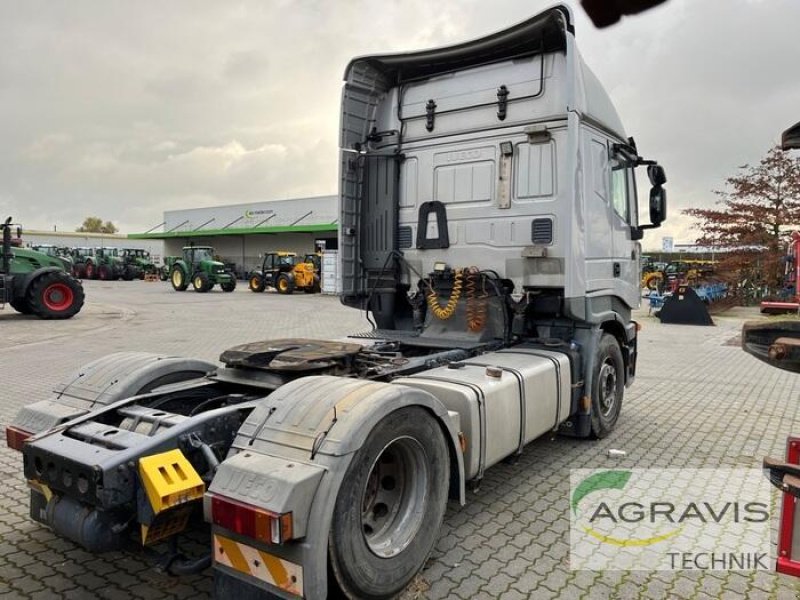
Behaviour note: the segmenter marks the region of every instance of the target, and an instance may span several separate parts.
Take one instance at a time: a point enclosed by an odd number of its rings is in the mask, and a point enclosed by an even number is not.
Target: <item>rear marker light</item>
[[[214,524],[236,533],[265,543],[280,544],[293,539],[293,521],[291,512],[280,514],[265,510],[221,496],[213,495],[211,511]]]
[[[6,443],[9,448],[19,451],[22,451],[23,445],[33,434],[33,433],[19,429],[9,425],[6,428]]]

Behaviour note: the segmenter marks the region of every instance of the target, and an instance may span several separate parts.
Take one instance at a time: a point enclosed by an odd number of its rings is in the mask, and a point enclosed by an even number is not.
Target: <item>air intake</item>
[[[397,232],[397,245],[399,249],[407,249],[413,247],[413,230],[411,226],[399,226]]]
[[[553,241],[553,223],[551,219],[547,218],[540,218],[532,220],[532,233],[531,235],[532,243],[536,245],[550,245]]]

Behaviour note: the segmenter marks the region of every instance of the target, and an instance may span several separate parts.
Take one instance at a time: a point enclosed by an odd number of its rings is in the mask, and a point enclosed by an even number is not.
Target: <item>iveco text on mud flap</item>
[[[639,240],[645,228],[658,226],[665,216],[664,169],[639,157],[632,138],[627,138],[608,96],[576,51],[571,12],[560,5],[499,33],[442,49],[356,58],[346,67],[341,120],[340,247],[345,305],[366,310],[375,327],[344,342],[292,339],[247,343],[222,352],[222,366],[203,377],[149,390],[45,428],[21,445],[32,492],[33,517],[86,547],[113,547],[127,541],[176,540],[199,501],[197,480],[207,486],[202,509],[211,526],[210,553],[195,559],[161,556],[174,572],[196,571],[213,562],[215,595],[220,598],[325,598],[331,588],[353,598],[384,598],[398,594],[423,567],[435,543],[448,498],[465,503],[467,483],[478,486],[486,470],[545,432],[557,430],[578,437],[604,437],[615,427],[625,391],[635,376],[637,339],[630,311],[638,305]],[[650,224],[640,226],[633,169],[646,164],[650,178]],[[36,404],[28,411],[58,412],[52,404]]]

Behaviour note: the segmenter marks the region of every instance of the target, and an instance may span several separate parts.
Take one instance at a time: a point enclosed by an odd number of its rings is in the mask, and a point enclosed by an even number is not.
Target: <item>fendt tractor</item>
[[[205,293],[212,289],[218,283],[224,292],[233,292],[236,286],[236,276],[223,263],[215,259],[213,247],[193,246],[183,247],[183,256],[174,260],[171,267],[170,280],[175,291],[185,291],[188,287],[190,282],[196,292]]]
[[[65,264],[60,258],[27,248],[21,247],[21,227],[17,226],[17,239],[12,240],[12,220],[10,216],[6,221],[0,224],[2,236],[2,256],[0,260],[0,304],[9,304],[19,313],[36,316],[45,319],[69,319],[80,311],[84,302],[84,292],[80,282],[65,271]]]
[[[49,244],[32,244],[28,247],[32,250],[60,260],[65,271],[72,274],[73,261],[70,255],[71,251],[69,248],[61,246],[57,246]]]
[[[96,249],[92,247],[74,247],[71,252],[71,257],[73,262],[72,275],[78,278],[95,279],[97,275],[96,257],[95,255]]]
[[[95,260],[96,268],[94,274],[98,280],[108,281],[121,279],[132,280],[138,274],[130,269],[128,269],[120,255],[119,248],[102,247],[95,250]]]
[[[166,563],[173,572],[186,573],[212,565],[216,598],[320,598],[341,593],[351,598],[387,598],[400,593],[424,565],[436,542],[448,499],[464,504],[492,465],[523,452],[526,444],[549,431],[584,438],[607,437],[619,419],[624,390],[635,380],[638,330],[630,311],[639,304],[639,241],[645,229],[659,226],[665,215],[664,169],[640,157],[632,138],[627,137],[609,97],[576,50],[572,13],[560,5],[504,31],[454,46],[411,53],[356,58],[346,67],[341,116],[340,251],[344,305],[366,311],[375,328],[342,341],[279,339],[244,344],[221,352],[220,365],[140,353],[113,354],[81,369],[49,399],[23,408],[7,431],[8,444],[21,451],[34,519],[93,552],[170,540]],[[207,556],[179,557],[177,536],[201,505],[211,529]],[[648,167],[650,223],[639,225],[634,169]]]
[[[264,255],[261,268],[253,270],[248,276],[249,289],[254,292],[263,292],[268,287],[274,288],[280,294],[291,294],[296,290],[300,290],[306,293],[317,293],[321,291],[320,278],[314,259],[316,255],[310,254],[301,259],[294,253],[288,252],[271,252]]]
[[[144,279],[146,275],[153,275],[157,273],[157,268],[152,259],[150,252],[144,249],[138,248],[123,248],[120,252],[121,257],[131,278]]]

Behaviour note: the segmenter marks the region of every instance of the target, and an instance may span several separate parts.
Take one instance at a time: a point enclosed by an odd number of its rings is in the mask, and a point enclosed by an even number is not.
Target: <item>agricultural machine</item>
[[[721,306],[720,302],[728,296],[728,285],[714,276],[712,261],[676,261],[668,263],[662,271],[651,272],[643,277],[643,282],[647,283],[650,290],[647,294],[651,309],[655,310],[655,314],[663,324],[714,325],[709,309],[714,306]]]
[[[800,232],[796,231],[791,234],[787,255],[784,258],[785,268],[784,287],[780,298],[761,302],[760,307],[761,312],[767,314],[778,314],[797,313],[800,309],[800,262],[798,258],[800,254]]]
[[[800,437],[791,434],[787,439],[784,460],[767,457],[762,462],[771,482],[782,494],[777,550],[776,570],[786,575],[800,577]],[[772,366],[800,374],[800,320],[769,320],[745,323],[742,333],[742,344],[745,351]],[[787,262],[787,282],[794,295],[794,301],[798,301],[797,292],[798,273],[797,266],[799,232],[793,232],[789,252],[792,260]],[[782,134],[782,146],[783,150],[800,149],[800,122]],[[779,312],[793,312],[790,306]],[[783,307],[770,307],[776,310]]]
[[[124,248],[120,250],[121,258],[126,269],[128,269],[132,279],[137,278],[144,279],[146,275],[156,274],[158,270],[152,259],[150,252],[144,249],[138,248]]]
[[[2,231],[2,259],[0,277],[0,300],[4,305],[9,304],[17,311],[23,314],[31,314],[44,319],[64,319],[72,317],[80,311],[84,301],[84,292],[80,282],[64,271],[64,262],[59,258],[21,246],[21,227],[17,227],[17,243],[12,243],[12,225],[10,216],[0,227]]]
[[[31,250],[42,253],[54,258],[58,258],[62,263],[65,271],[72,274],[73,262],[71,256],[71,252],[69,248],[61,246],[57,246],[49,244],[38,244],[29,246]]]
[[[71,257],[73,262],[72,273],[73,276],[80,279],[94,279],[97,277],[96,260],[96,249],[92,247],[76,247],[71,250]]]
[[[253,271],[248,275],[249,289],[254,292],[262,292],[268,287],[275,288],[279,294],[291,294],[295,290],[301,290],[307,293],[317,293],[321,291],[319,271],[314,262],[317,255],[313,254],[306,255],[301,262],[295,253],[285,252],[272,252],[264,255],[261,268]]]
[[[356,58],[347,66],[341,107],[340,236],[344,305],[367,312],[375,328],[344,341],[281,339],[248,343],[223,351],[218,365],[142,353],[115,353],[83,368],[50,399],[25,406],[7,430],[8,444],[22,452],[24,474],[31,488],[31,517],[93,552],[170,540],[161,563],[182,574],[213,565],[216,598],[321,598],[342,594],[350,598],[389,598],[399,594],[423,566],[434,548],[449,498],[464,504],[492,465],[523,452],[528,442],[555,431],[581,438],[605,438],[618,422],[625,389],[635,381],[638,339],[631,311],[640,304],[639,242],[645,230],[659,226],[667,213],[664,168],[641,157],[622,125],[610,99],[577,50],[571,9],[559,5],[504,31],[447,48]],[[201,506],[210,527],[208,554],[191,559],[178,554],[178,536]],[[198,270],[198,255],[211,265],[211,248],[187,248],[191,255],[173,265],[173,283],[179,290]],[[648,224],[640,224],[635,169],[645,167],[650,180]]]
[[[207,292],[218,284],[224,292],[233,292],[236,286],[236,277],[222,262],[215,260],[214,248],[205,246],[189,246],[183,248],[183,256],[173,262],[170,273],[170,280],[175,291],[185,291],[188,287],[190,282],[196,292],[203,293]]]

